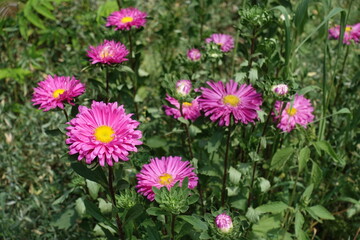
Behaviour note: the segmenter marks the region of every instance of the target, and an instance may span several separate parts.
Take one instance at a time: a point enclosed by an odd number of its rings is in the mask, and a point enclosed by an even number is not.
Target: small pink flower
[[[184,96],[188,95],[190,93],[192,86],[192,84],[190,80],[179,80],[178,82],[177,80],[176,87],[176,91],[179,95]]]
[[[201,115],[198,101],[198,97],[191,102],[192,103],[187,102],[183,102],[182,105],[182,111],[185,119],[191,120],[194,121]],[[169,116],[173,116],[176,120],[177,119],[182,116],[181,115],[180,110],[180,105],[178,101],[178,100],[167,95],[166,100],[176,107],[177,108],[172,108],[168,106],[164,105],[165,114]]]
[[[210,120],[214,122],[219,121],[219,126],[229,126],[231,118],[233,116],[235,123],[241,122],[247,124],[254,121],[258,116],[257,110],[259,110],[262,103],[262,99],[261,94],[257,93],[251,85],[243,84],[239,86],[235,81],[231,80],[224,86],[222,81],[216,82],[206,82],[211,88],[201,88],[202,94],[199,99],[200,107],[205,113],[205,116],[210,116]]]
[[[185,178],[188,177],[188,188],[192,189],[196,187],[198,182],[198,178],[194,171],[194,169],[189,161],[182,161],[182,158],[178,156],[170,157],[165,157],[150,159],[150,163],[143,166],[140,172],[136,176],[138,183],[136,187],[138,189],[137,192],[148,198],[151,202],[155,199],[155,195],[152,189],[152,187],[160,188],[165,187],[169,190],[178,182],[180,182],[180,185]]]
[[[201,57],[201,53],[200,50],[199,50],[195,48],[188,50],[187,55],[188,59],[192,61],[199,61]]]
[[[107,26],[115,26],[116,31],[117,30],[129,30],[133,27],[137,28],[142,27],[145,25],[146,21],[147,13],[141,11],[135,8],[126,8],[119,11],[117,11],[113,12],[107,19],[106,27]]]
[[[360,23],[358,23],[354,25],[347,25],[345,29],[343,43],[349,45],[351,42],[352,39],[355,43],[359,43],[360,41]],[[341,26],[337,25],[334,27],[329,29],[329,39],[339,39],[340,35],[340,27]]]
[[[280,84],[276,85],[272,87],[272,91],[276,94],[280,96],[286,95],[288,92],[288,86],[285,84]]]
[[[227,233],[231,231],[233,227],[233,223],[231,217],[225,213],[218,215],[215,220],[216,225],[219,230],[224,233]]]
[[[125,58],[129,53],[124,44],[117,42],[113,41],[105,40],[103,44],[101,44],[95,47],[91,45],[87,51],[87,55],[90,59],[93,65],[94,64],[98,63],[107,64],[119,64],[129,59]]]
[[[306,128],[308,123],[312,123],[314,116],[312,113],[314,109],[313,108],[310,101],[301,95],[296,94],[293,102],[287,102],[284,110],[282,111],[281,116],[279,115],[283,107],[284,102],[280,101],[276,101],[275,108],[276,112],[274,113],[275,117],[274,119],[276,120],[280,119],[279,123],[278,123],[277,127],[282,130],[288,132],[292,131],[296,126],[298,124]]]
[[[210,37],[205,40],[207,44],[212,42],[220,46],[222,52],[228,52],[234,48],[234,39],[232,36],[224,34],[212,34]]]
[[[85,91],[85,85],[78,80],[75,79],[75,77],[59,76],[54,75],[54,77],[48,75],[46,79],[38,83],[38,87],[34,89],[33,97],[32,99],[33,105],[40,105],[39,109],[45,109],[42,111],[48,111],[57,107],[64,109],[64,103],[68,103],[74,105],[73,101],[75,97],[82,95]]]
[[[137,152],[136,144],[141,146],[142,142],[138,140],[142,137],[142,132],[138,130],[135,130],[140,123],[132,119],[131,118],[132,114],[126,114],[123,105],[118,106],[117,102],[113,103],[106,103],[93,101],[91,107],[79,106],[79,113],[69,122],[70,126],[66,128],[68,138],[65,143],[69,145],[69,154],[79,154],[78,159],[79,161],[85,158],[85,163],[90,164],[97,158],[101,166],[105,166],[106,162],[109,166],[113,166],[113,162],[118,162],[119,160],[127,161],[128,159],[129,152]]]

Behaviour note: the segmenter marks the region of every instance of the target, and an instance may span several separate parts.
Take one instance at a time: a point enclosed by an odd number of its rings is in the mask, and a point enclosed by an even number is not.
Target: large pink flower
[[[116,31],[117,30],[129,30],[133,27],[138,28],[144,26],[146,22],[147,13],[141,11],[135,8],[126,8],[119,11],[117,11],[113,12],[107,19],[106,27],[107,26],[115,26]]]
[[[183,102],[182,107],[182,111],[185,119],[191,120],[194,121],[201,115],[198,101],[198,97],[191,102],[192,103],[187,102]],[[180,116],[181,118],[180,107],[180,103],[176,99],[171,97],[167,94],[166,100],[176,107],[177,108],[172,108],[168,106],[164,105],[165,114],[169,116],[173,116],[177,120]]]
[[[360,23],[358,23],[354,25],[347,25],[345,29],[343,43],[349,45],[351,42],[352,39],[355,43],[359,43],[360,41]],[[329,29],[329,38],[332,39],[339,39],[340,35],[340,27],[341,26],[337,25],[334,27]]]
[[[220,46],[222,52],[228,52],[232,49],[234,48],[234,39],[231,35],[223,34],[212,34],[210,37],[205,40],[206,43],[210,43],[212,42]]]
[[[91,60],[92,64],[100,63],[105,64],[118,64],[128,60],[129,59],[125,58],[129,53],[124,44],[118,42],[106,40],[105,39],[104,43],[94,47],[95,46],[90,46],[88,50],[87,51],[87,56],[92,59]]]
[[[188,188],[192,189],[196,187],[198,182],[198,176],[194,173],[194,169],[189,161],[182,161],[180,156],[169,157],[165,157],[150,159],[150,163],[142,166],[141,172],[136,175],[138,182],[137,188],[137,192],[145,196],[150,200],[153,201],[155,197],[155,195],[152,189],[153,186],[159,189],[165,186],[169,191],[178,181],[181,185],[184,178],[188,177]]]
[[[306,128],[307,124],[312,122],[314,118],[313,112],[313,108],[310,101],[301,95],[296,94],[293,102],[286,103],[286,106],[282,112],[280,111],[282,110],[284,102],[280,101],[276,101],[275,106],[275,120],[278,120],[280,117],[280,120],[277,127],[284,131],[289,132],[293,130],[296,126],[298,124]]]
[[[85,92],[85,85],[80,82],[80,81],[75,79],[75,77],[59,76],[54,75],[54,77],[48,75],[46,79],[38,83],[38,87],[34,89],[32,101],[34,102],[33,105],[40,105],[39,109],[45,109],[42,111],[48,111],[57,107],[64,109],[64,103],[66,102],[74,106],[73,99],[78,96]]]
[[[118,107],[117,102],[113,103],[107,103],[93,101],[90,109],[84,106],[79,106],[79,112],[76,117],[69,122],[70,126],[66,128],[68,130],[67,135],[69,137],[66,141],[67,144],[70,144],[69,149],[70,149],[69,154],[79,154],[78,159],[80,162],[84,157],[87,164],[91,164],[97,156],[101,166],[105,166],[105,161],[109,166],[113,166],[113,161],[117,162],[120,160],[127,161],[128,159],[129,151],[137,152],[136,144],[137,145],[143,144],[139,140],[142,136],[142,132],[134,129],[140,124],[131,118],[132,114],[126,114],[122,105]]]
[[[235,123],[241,122],[245,124],[252,122],[258,117],[257,110],[260,110],[260,106],[262,103],[262,99],[261,94],[257,93],[254,88],[250,85],[243,84],[239,86],[235,81],[231,80],[224,86],[222,81],[216,82],[206,82],[212,88],[201,88],[202,94],[199,100],[201,110],[205,111],[205,116],[210,116],[210,119],[215,123],[218,119],[220,127],[224,125],[229,126],[232,115]]]

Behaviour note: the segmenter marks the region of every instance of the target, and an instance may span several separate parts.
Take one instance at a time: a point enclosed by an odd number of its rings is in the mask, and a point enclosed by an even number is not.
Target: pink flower
[[[183,102],[182,105],[182,111],[185,119],[191,120],[194,121],[201,115],[198,101],[198,97],[191,102],[192,103],[187,102]],[[167,95],[166,100],[176,107],[177,108],[172,108],[168,106],[164,105],[165,114],[169,116],[173,116],[177,120],[180,116],[181,118],[180,105],[178,101],[178,100]]]
[[[176,91],[179,95],[184,96],[188,95],[190,93],[192,86],[192,84],[190,80],[179,80],[178,82],[177,80],[176,87]]]
[[[272,91],[276,94],[280,96],[286,95],[288,92],[288,86],[285,84],[280,84],[276,85],[272,87]]]
[[[155,200],[155,195],[152,189],[153,186],[159,189],[165,186],[169,190],[178,182],[180,182],[180,187],[184,178],[188,177],[188,188],[192,189],[196,187],[198,182],[198,176],[194,173],[194,169],[189,161],[182,161],[180,156],[169,157],[165,157],[150,159],[150,163],[143,166],[140,172],[136,175],[138,182],[137,188],[137,192],[145,196],[151,201]]]
[[[188,59],[192,61],[196,61],[200,60],[201,56],[201,54],[200,50],[199,50],[195,48],[188,50],[187,55]]]
[[[351,42],[352,39],[355,43],[359,43],[360,41],[360,23],[358,23],[354,25],[347,25],[345,29],[343,43],[349,45]],[[340,35],[340,27],[341,26],[337,25],[334,27],[329,29],[329,39],[339,39]]]
[[[310,101],[301,95],[296,94],[293,102],[287,102],[284,110],[282,111],[281,116],[279,115],[282,109],[284,103],[281,101],[276,101],[275,106],[275,120],[280,119],[279,123],[278,123],[277,127],[282,130],[288,132],[292,131],[296,126],[298,124],[306,128],[307,124],[312,122],[314,118],[313,112],[313,108]]]
[[[33,97],[32,99],[33,105],[40,105],[39,109],[45,109],[42,111],[48,111],[57,107],[64,109],[64,103],[66,102],[72,105],[74,105],[73,101],[75,97],[79,96],[85,92],[85,85],[80,82],[80,81],[75,79],[75,77],[58,76],[54,75],[53,77],[49,74],[46,79],[38,83],[38,87],[34,89]]]
[[[92,64],[100,63],[105,64],[118,64],[128,60],[129,59],[125,58],[129,53],[124,44],[117,42],[113,41],[105,40],[103,44],[101,44],[95,47],[91,45],[87,51],[87,55],[90,59],[91,57]]]
[[[140,124],[131,118],[132,114],[126,114],[122,104],[119,108],[117,103],[107,103],[93,101],[90,109],[84,106],[79,106],[79,112],[76,117],[69,122],[70,126],[66,128],[68,130],[67,135],[69,137],[66,141],[67,144],[70,144],[69,149],[70,149],[69,154],[79,154],[78,159],[80,162],[84,157],[87,164],[91,164],[97,156],[101,166],[105,166],[105,159],[108,166],[113,166],[113,161],[117,162],[120,160],[127,161],[128,159],[129,152],[137,152],[136,144],[141,146],[142,142],[138,140],[142,137],[142,132],[134,129]]]
[[[212,88],[201,88],[202,94],[199,99],[200,107],[205,113],[205,116],[210,116],[210,120],[214,122],[218,120],[220,127],[224,125],[229,126],[232,115],[233,116],[235,123],[241,122],[245,124],[252,122],[258,117],[257,110],[260,110],[260,106],[262,103],[262,99],[261,94],[257,93],[254,88],[250,85],[243,84],[239,86],[235,81],[231,80],[227,83],[225,87],[222,81],[216,82],[206,82]]]
[[[138,28],[144,26],[146,22],[147,13],[141,11],[135,8],[126,8],[119,11],[117,11],[113,12],[107,19],[106,27],[107,26],[115,26],[116,31],[117,30],[129,30],[133,27]]]
[[[228,233],[233,227],[233,223],[231,217],[225,213],[222,213],[215,218],[215,222],[217,227],[220,231],[224,233]]]
[[[232,36],[224,34],[212,34],[210,37],[205,40],[207,44],[212,42],[220,46],[222,52],[228,52],[232,49],[234,48],[234,39]]]

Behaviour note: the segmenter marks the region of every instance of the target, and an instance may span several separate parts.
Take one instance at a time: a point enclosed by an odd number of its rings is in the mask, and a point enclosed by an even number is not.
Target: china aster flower
[[[277,127],[284,131],[289,132],[295,128],[297,123],[305,128],[306,128],[307,124],[312,122],[314,118],[313,112],[313,108],[310,101],[301,95],[296,94],[293,102],[286,103],[286,106],[282,112],[280,111],[282,110],[284,102],[280,101],[276,101],[275,106],[275,120],[280,119]]]
[[[288,92],[288,86],[285,84],[280,84],[276,85],[272,87],[272,91],[276,94],[280,96],[286,95]]]
[[[220,46],[220,48],[222,52],[229,52],[230,50],[234,48],[234,39],[232,36],[225,34],[212,34],[210,37],[205,40],[207,44],[212,42]]]
[[[98,63],[107,64],[118,64],[128,60],[129,59],[125,58],[129,53],[124,44],[117,42],[113,41],[105,40],[104,43],[94,47],[95,46],[90,46],[88,50],[87,51],[87,56],[92,59],[90,59],[93,65],[94,64]]]
[[[199,50],[195,48],[188,50],[187,55],[188,59],[192,61],[196,61],[200,60],[201,56],[201,54],[200,50]]]
[[[226,233],[230,232],[233,227],[233,223],[231,217],[225,213],[221,213],[223,214],[220,214],[215,218],[215,222],[217,227],[221,232]]]
[[[191,120],[194,121],[201,115],[198,101],[198,97],[191,102],[183,102],[182,105],[182,111],[185,119]],[[167,95],[166,100],[176,107],[177,108],[172,108],[168,106],[164,105],[165,114],[169,116],[173,116],[176,120],[177,119],[182,116],[181,115],[180,108],[180,104],[178,100]]]
[[[70,126],[66,128],[68,138],[65,142],[70,145],[69,147],[69,154],[79,154],[78,159],[80,162],[84,157],[87,164],[91,164],[97,156],[100,165],[104,166],[106,162],[109,166],[113,166],[113,162],[118,162],[119,160],[127,161],[128,159],[129,152],[137,152],[136,144],[137,145],[143,144],[139,140],[142,136],[142,132],[138,130],[135,130],[139,123],[131,118],[132,114],[126,114],[122,104],[120,107],[117,102],[113,103],[107,103],[93,101],[91,107],[79,106],[79,112],[74,119],[69,122]]]
[[[354,25],[347,25],[345,29],[343,43],[349,45],[351,42],[352,39],[355,43],[359,43],[360,39],[360,23],[358,23]],[[340,35],[340,27],[341,26],[337,25],[334,27],[329,29],[329,38],[332,39],[339,39]]]
[[[202,94],[198,101],[201,109],[205,112],[205,116],[210,116],[210,120],[214,122],[219,121],[219,126],[230,125],[231,115],[236,123],[241,122],[245,124],[252,122],[258,117],[257,110],[260,110],[260,106],[262,103],[262,99],[261,94],[257,93],[254,88],[250,85],[245,84],[239,85],[231,79],[229,82],[224,85],[222,81],[216,82],[206,82],[212,88],[201,88]]]
[[[179,80],[178,82],[177,80],[176,87],[176,91],[179,95],[184,96],[188,95],[190,93],[192,86],[192,84],[190,80]]]
[[[188,188],[192,189],[196,187],[198,182],[198,178],[194,171],[194,169],[189,161],[182,161],[182,158],[178,156],[170,157],[165,157],[150,159],[150,163],[143,166],[140,172],[136,175],[138,182],[136,187],[138,190],[136,191],[149,199],[149,200],[154,201],[155,195],[152,189],[153,186],[159,189],[166,186],[169,191],[177,182],[180,182],[180,187],[183,180],[188,176]]]
[[[117,11],[113,12],[107,19],[106,27],[107,26],[115,26],[116,31],[117,30],[129,30],[133,27],[138,28],[144,26],[146,22],[147,13],[141,11],[135,8],[126,8],[119,11]]]
[[[43,109],[43,111],[48,111],[57,107],[64,109],[64,103],[66,102],[74,106],[73,99],[78,96],[85,92],[85,85],[79,81],[74,78],[76,77],[60,76],[53,75],[55,76],[48,75],[45,80],[38,83],[38,87],[34,88],[33,98],[32,99],[33,105],[40,105],[38,109]]]

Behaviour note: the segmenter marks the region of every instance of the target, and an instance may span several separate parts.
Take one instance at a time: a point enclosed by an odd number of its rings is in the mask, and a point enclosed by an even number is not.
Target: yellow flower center
[[[53,92],[53,96],[54,98],[58,98],[59,96],[65,92],[65,89],[58,89]]]
[[[239,104],[240,100],[237,96],[233,95],[228,95],[223,98],[223,103],[225,104],[229,104],[233,107],[235,107]]]
[[[217,43],[218,46],[219,44],[220,48],[223,44],[224,43]]]
[[[123,17],[121,20],[122,23],[126,23],[134,21],[133,20],[133,18],[131,17]]]
[[[111,127],[104,125],[103,126],[97,127],[95,130],[94,137],[95,135],[96,140],[101,141],[99,142],[107,143],[111,142],[114,138],[114,136],[113,136],[115,132]]]
[[[162,174],[159,178],[159,183],[163,185],[167,185],[171,184],[172,180],[173,182],[173,177],[169,174],[167,173]]]
[[[288,114],[288,115],[293,116],[297,113],[297,109],[295,108],[290,108],[286,110]]]
[[[113,51],[110,50],[108,46],[107,46],[100,52],[100,56],[102,59],[108,57],[112,57],[113,55]]]
[[[351,28],[353,27],[349,26],[345,28],[345,32],[349,32],[353,29]]]
[[[192,106],[192,103],[187,102],[183,102],[183,106],[189,107]]]

